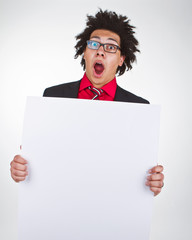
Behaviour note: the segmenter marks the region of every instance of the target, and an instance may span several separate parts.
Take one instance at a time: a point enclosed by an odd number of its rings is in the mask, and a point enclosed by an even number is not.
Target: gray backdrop
[[[138,60],[133,69],[117,79],[119,85],[147,99],[154,104],[162,105],[159,156],[159,163],[165,166],[165,186],[162,193],[155,199],[154,210],[150,240],[178,240],[183,239],[188,240],[192,239],[192,206],[191,170],[192,150],[191,146],[192,134],[191,121],[192,123],[191,106],[192,98],[191,67],[192,19],[191,15],[192,5],[190,0],[143,0],[126,1],[122,0],[114,1],[91,1],[33,0],[0,0],[0,7],[0,117],[0,240],[17,240],[17,191],[18,185],[11,180],[9,170],[9,164],[15,154],[19,153],[19,147],[22,143],[22,125],[26,96],[42,96],[43,91],[46,87],[66,82],[80,79],[84,73],[80,65],[80,60],[74,60],[75,35],[81,32],[85,25],[85,17],[87,13],[95,14],[99,7],[127,15],[131,20],[131,24],[136,26],[136,36],[140,43],[141,54],[137,54]]]

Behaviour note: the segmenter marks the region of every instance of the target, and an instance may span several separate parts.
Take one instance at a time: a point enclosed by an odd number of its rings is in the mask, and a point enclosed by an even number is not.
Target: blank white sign
[[[149,235],[152,212],[153,194],[145,184],[148,169],[157,164],[157,158],[160,110],[159,106],[117,102],[82,100],[76,99],[28,97],[25,113],[22,148],[22,156],[28,160],[29,176],[26,181],[19,184],[19,240],[35,240],[39,239],[56,240],[149,240]]]

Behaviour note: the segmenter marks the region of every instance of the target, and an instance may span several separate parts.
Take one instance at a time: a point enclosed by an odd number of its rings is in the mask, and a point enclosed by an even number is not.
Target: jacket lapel
[[[120,101],[127,102],[128,101],[127,97],[124,97],[124,96],[122,88],[120,88],[117,84],[117,87],[115,95],[114,101]]]
[[[65,90],[65,97],[73,98],[77,98],[78,96],[78,92],[80,85],[80,80],[71,84],[69,84]]]

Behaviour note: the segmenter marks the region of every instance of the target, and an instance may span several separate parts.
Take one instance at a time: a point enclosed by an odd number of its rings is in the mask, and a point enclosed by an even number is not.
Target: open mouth
[[[102,63],[96,62],[94,66],[95,71],[97,75],[103,74],[102,73],[104,70],[104,65]]]

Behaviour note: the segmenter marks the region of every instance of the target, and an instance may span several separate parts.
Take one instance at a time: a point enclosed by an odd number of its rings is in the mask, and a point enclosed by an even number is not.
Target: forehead
[[[102,29],[98,29],[94,31],[93,31],[90,37],[90,38],[94,38],[95,37],[105,41],[107,40],[111,40],[117,42],[120,46],[120,39],[119,35],[111,31]]]

